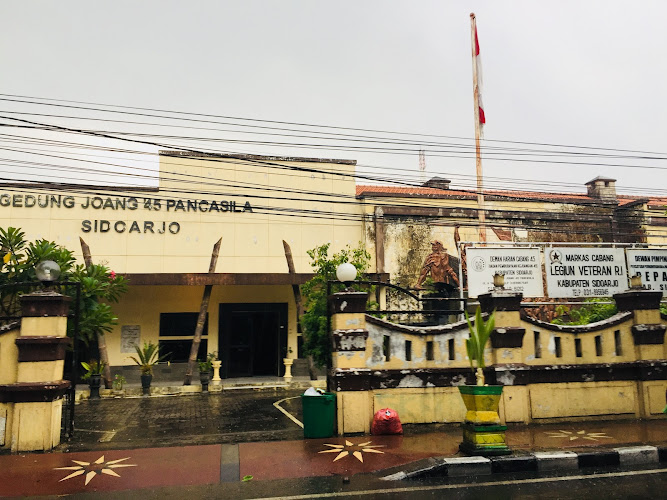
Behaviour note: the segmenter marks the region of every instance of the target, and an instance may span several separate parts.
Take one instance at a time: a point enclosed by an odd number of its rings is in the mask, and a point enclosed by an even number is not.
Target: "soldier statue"
[[[432,253],[427,256],[422,267],[421,273],[417,282],[416,289],[423,289],[423,284],[429,274],[434,284],[435,288],[437,294],[443,297],[449,297],[454,290],[460,286],[459,279],[457,275],[449,263],[449,255],[441,242],[436,240],[431,242],[432,248]]]

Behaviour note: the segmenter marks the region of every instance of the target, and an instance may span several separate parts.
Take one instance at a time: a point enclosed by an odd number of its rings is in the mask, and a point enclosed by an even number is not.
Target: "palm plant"
[[[94,375],[101,375],[106,365],[102,361],[92,360],[89,363],[85,362],[81,362],[82,367],[87,371],[81,378],[83,380],[87,380]]]
[[[478,386],[484,386],[484,379],[483,368],[485,367],[484,350],[487,342],[495,326],[495,309],[489,316],[488,320],[485,322],[482,317],[480,305],[478,306],[475,315],[475,324],[471,323],[469,315],[465,311],[465,316],[468,323],[470,336],[466,341],[466,348],[470,364],[476,377],[476,382]]]
[[[130,356],[130,357],[139,367],[142,375],[153,375],[153,366],[159,362],[165,359],[168,355],[159,356],[159,346],[152,342],[144,342],[142,348],[135,344],[135,348],[138,357]]]

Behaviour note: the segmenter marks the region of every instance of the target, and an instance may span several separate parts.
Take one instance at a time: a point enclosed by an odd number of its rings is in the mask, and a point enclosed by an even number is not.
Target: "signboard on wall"
[[[663,291],[663,296],[667,296],[667,249],[652,250],[642,249],[626,249],[628,272],[630,276],[634,276],[638,274],[641,276],[643,288],[656,291]]]
[[[139,345],[140,341],[140,325],[121,325],[121,344],[120,353],[136,353],[135,346]]]
[[[468,248],[466,252],[468,287],[470,297],[475,297],[482,293],[486,293],[493,288],[493,275],[498,272],[505,275],[505,288],[514,291],[522,292],[525,297],[540,297],[544,296],[540,256],[540,250],[536,248]]]
[[[625,258],[623,249],[612,248],[548,247],[545,250],[545,266],[547,281],[548,296],[554,298],[595,297],[608,297],[627,290],[627,282]]]

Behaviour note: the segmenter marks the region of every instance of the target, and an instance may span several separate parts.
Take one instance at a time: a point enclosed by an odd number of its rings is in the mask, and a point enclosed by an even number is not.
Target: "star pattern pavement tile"
[[[103,474],[117,477],[121,476],[113,470],[115,469],[129,467],[136,467],[136,464],[123,464],[119,463],[131,458],[129,457],[109,461],[105,461],[103,454],[101,457],[92,463],[83,461],[72,460],[77,466],[59,467],[53,470],[68,470],[73,472],[58,481],[61,482],[76,477],[80,476],[85,474],[85,481],[84,485],[88,485],[91,480],[97,475]]]
[[[569,441],[573,441],[581,438],[582,439],[593,441],[597,441],[601,439],[613,439],[613,437],[607,435],[603,432],[588,432],[584,430],[578,431],[572,431],[560,430],[556,432],[545,432],[549,437],[556,438],[568,438]]]
[[[384,452],[374,449],[384,447],[384,445],[371,445],[372,441],[356,444],[346,440],[344,445],[336,444],[323,444],[331,449],[319,451],[318,453],[339,453],[332,461],[335,462],[349,455],[355,456],[354,457],[363,464],[363,452],[368,453],[383,454]]]

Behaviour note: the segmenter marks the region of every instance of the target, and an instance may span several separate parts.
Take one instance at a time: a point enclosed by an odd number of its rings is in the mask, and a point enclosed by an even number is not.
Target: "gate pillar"
[[[342,435],[348,433],[369,432],[372,416],[372,406],[370,388],[370,369],[366,366],[368,333],[366,329],[365,312],[368,293],[346,291],[329,295],[329,308],[331,315],[332,365],[328,378],[328,388],[336,393],[337,411],[337,434]]]
[[[60,432],[62,412],[63,395],[70,386],[70,382],[63,379],[65,353],[70,340],[67,336],[67,317],[71,299],[56,292],[38,292],[21,296],[21,308],[22,314],[20,334],[15,340],[17,351],[15,383],[0,385],[0,402],[5,403],[11,416],[6,419],[12,425],[7,430],[5,445],[11,447],[12,452],[49,450],[60,444]]]
[[[526,330],[521,326],[520,311],[520,305],[523,297],[522,293],[500,288],[478,296],[482,311],[488,313],[495,311],[495,327],[490,337],[493,378],[496,384],[505,386],[502,395],[499,412],[502,422],[519,422],[526,423],[530,422],[529,393],[528,388],[524,385],[514,385],[514,379],[513,368],[524,365],[523,340]]]
[[[665,334],[667,327],[661,317],[660,310],[660,302],[662,298],[662,292],[636,289],[614,295],[618,311],[633,311],[633,323],[631,331],[635,348],[635,358],[639,363],[639,379],[637,383],[640,402],[640,416],[644,418],[655,417],[661,414],[664,406],[667,382],[656,376],[652,361],[665,359],[667,353],[665,349]]]

